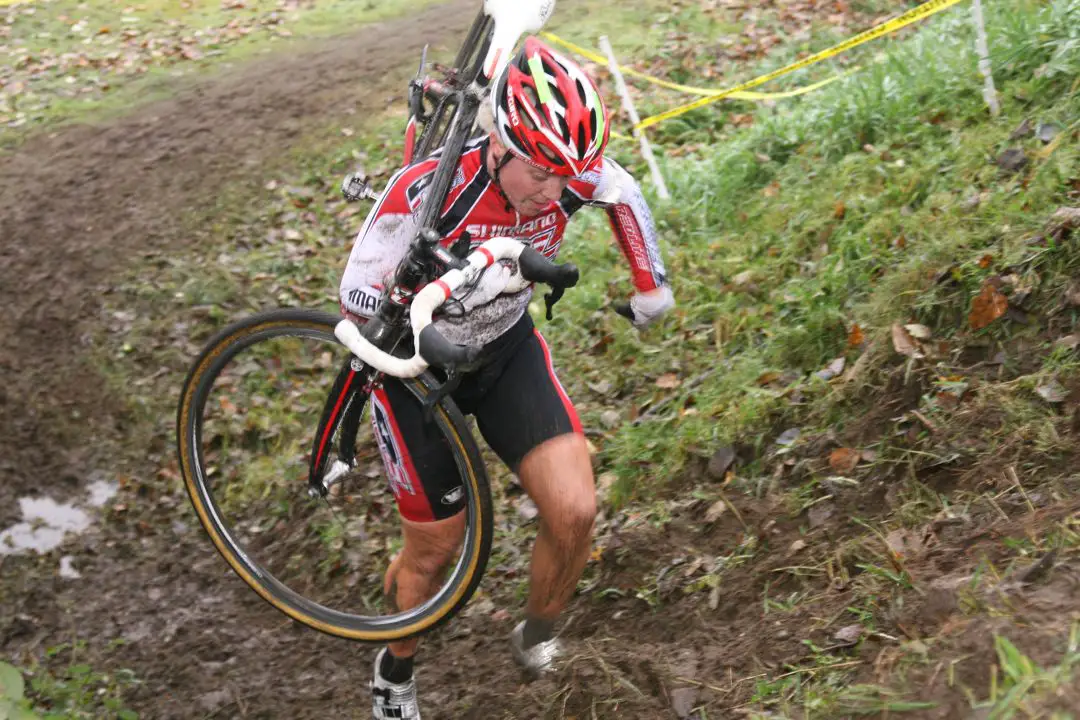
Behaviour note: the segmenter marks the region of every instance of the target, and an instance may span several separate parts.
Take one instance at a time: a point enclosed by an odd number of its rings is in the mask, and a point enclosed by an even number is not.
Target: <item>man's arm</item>
[[[413,212],[418,205],[425,181],[431,173],[426,167],[413,166],[398,172],[392,177],[382,195],[369,214],[355,241],[340,284],[339,295],[342,312],[368,319],[376,314],[386,278],[392,274],[401,260],[406,254],[417,231],[417,223]]]
[[[673,307],[675,303],[667,278],[652,214],[637,182],[628,172],[611,159],[604,157],[597,169],[571,184],[571,190],[580,194],[587,203],[602,207],[606,210],[616,239],[631,268],[632,281],[637,291],[630,303],[631,319],[636,326],[645,326]]]

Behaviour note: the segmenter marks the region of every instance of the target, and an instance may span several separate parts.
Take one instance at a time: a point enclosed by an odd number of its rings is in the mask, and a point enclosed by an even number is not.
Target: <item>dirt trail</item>
[[[139,262],[141,252],[186,244],[180,217],[205,206],[221,188],[247,182],[257,187],[259,176],[299,137],[352,109],[382,111],[387,95],[402,93],[405,68],[415,59],[424,43],[455,42],[465,34],[477,2],[456,0],[401,19],[379,23],[350,36],[324,41],[304,51],[255,61],[202,83],[184,85],[171,100],[156,103],[106,125],[75,126],[31,139],[14,152],[0,157],[0,326],[0,453],[0,521],[11,521],[12,498],[63,477],[78,485],[95,449],[85,439],[122,434],[124,421],[118,405],[110,400],[95,372],[79,360],[79,339],[98,316],[99,298],[111,279]]]

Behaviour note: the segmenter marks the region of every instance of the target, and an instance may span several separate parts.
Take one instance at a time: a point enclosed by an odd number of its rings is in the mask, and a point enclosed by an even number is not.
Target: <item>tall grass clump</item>
[[[545,332],[576,348],[610,335],[600,348],[562,361],[586,379],[609,378],[643,412],[665,399],[665,409],[617,431],[604,456],[630,487],[648,477],[640,492],[680,472],[688,455],[705,453],[720,443],[769,444],[778,431],[805,418],[830,387],[814,375],[836,357],[853,362],[862,348],[848,345],[856,324],[869,340],[885,337],[892,322],[921,322],[946,335],[969,331],[964,322],[971,299],[994,269],[1023,263],[1035,253],[1027,242],[1064,198],[1076,176],[1075,118],[1080,116],[1075,78],[1080,76],[1080,1],[989,3],[986,12],[994,65],[1004,104],[1003,115],[991,119],[983,100],[969,12],[963,7],[938,16],[857,73],[797,102],[757,110],[755,125],[690,157],[667,159],[664,169],[675,200],[655,208],[680,308],[662,329],[637,337],[613,321],[606,307],[623,294],[619,263],[600,221],[585,221],[566,247],[570,258],[589,269],[584,286]],[[1013,142],[1009,135],[1023,119],[1035,116],[1060,124],[1062,137],[1048,152],[1033,138]],[[1075,248],[1052,247],[1027,269],[1054,276],[1075,265]],[[1029,164],[1019,172],[1006,173],[994,162],[1003,149],[1017,144],[1028,149]],[[699,382],[681,389],[658,379],[669,373]]]

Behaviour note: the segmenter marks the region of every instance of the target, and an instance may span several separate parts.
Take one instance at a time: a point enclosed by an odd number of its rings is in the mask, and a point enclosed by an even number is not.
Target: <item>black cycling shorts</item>
[[[479,369],[465,374],[452,397],[463,413],[474,415],[483,438],[514,473],[522,460],[533,449],[549,439],[569,433],[582,433],[579,417],[555,373],[548,346],[527,313],[513,328],[485,348],[486,361]],[[464,507],[464,489],[451,451],[433,423],[424,423],[421,404],[395,379],[387,377],[371,396],[373,424],[391,488],[403,518],[421,522],[445,519],[459,512]]]

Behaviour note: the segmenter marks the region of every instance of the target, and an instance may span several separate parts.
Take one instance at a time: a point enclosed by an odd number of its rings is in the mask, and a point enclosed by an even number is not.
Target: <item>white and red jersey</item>
[[[462,156],[436,228],[448,248],[466,231],[475,245],[496,236],[518,238],[551,258],[557,256],[569,218],[585,204],[605,208],[623,253],[630,265],[633,284],[640,293],[666,285],[665,273],[651,213],[636,181],[619,165],[605,156],[589,171],[570,181],[561,198],[532,217],[524,217],[511,208],[487,171],[488,138],[484,137],[468,142]],[[436,168],[439,153],[397,172],[368,216],[355,241],[340,287],[342,310],[368,318],[376,312],[384,283],[392,275],[418,231],[418,212]],[[438,329],[451,343],[485,345],[513,326],[525,313],[532,294],[532,288],[513,294],[501,294],[458,318],[441,317],[435,322]]]

